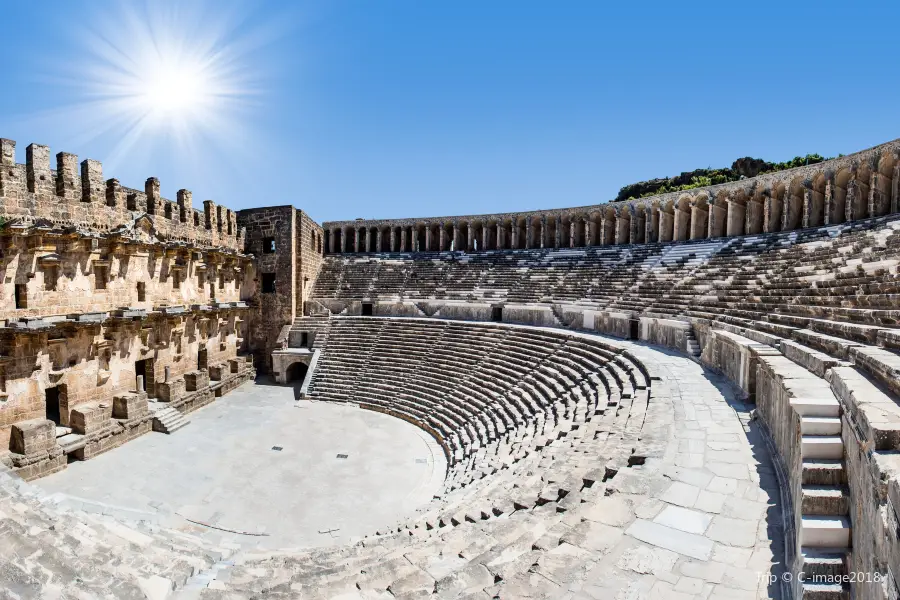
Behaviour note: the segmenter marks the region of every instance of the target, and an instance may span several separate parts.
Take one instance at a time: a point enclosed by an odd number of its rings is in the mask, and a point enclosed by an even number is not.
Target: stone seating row
[[[596,559],[622,534],[598,521],[612,518],[627,505],[616,492],[617,472],[629,468],[640,474],[642,459],[635,452],[651,400],[650,376],[642,364],[621,349],[577,334],[537,332],[533,329],[426,320],[419,320],[418,333],[427,322],[436,350],[463,336],[476,349],[480,337],[477,331],[507,333],[476,361],[476,365],[499,354],[514,369],[523,361],[562,367],[565,378],[575,377],[569,369],[595,369],[576,386],[558,389],[547,383],[528,372],[516,390],[531,397],[531,418],[469,452],[449,470],[443,492],[416,514],[351,546],[317,549],[291,549],[275,552],[243,552],[217,589],[204,589],[199,597],[208,600],[255,597],[306,598],[360,597],[365,598],[487,598],[560,597],[560,582]],[[417,383],[402,397],[419,399],[443,386],[455,390],[459,372],[441,381],[432,378],[445,367],[424,371],[433,354],[413,370],[405,365],[386,388],[401,392],[396,382]],[[390,345],[408,319],[334,318],[330,330],[346,337],[353,328],[376,327],[385,343],[376,343],[377,352],[401,353],[403,344]],[[507,342],[513,341],[536,355],[514,363],[519,351],[502,352]],[[410,405],[385,399],[384,411],[404,411],[397,416],[409,416]],[[482,410],[473,386],[470,405],[472,411]],[[558,342],[542,352],[538,343],[554,341]],[[394,321],[379,327],[374,321]],[[381,374],[390,361],[381,361]]]

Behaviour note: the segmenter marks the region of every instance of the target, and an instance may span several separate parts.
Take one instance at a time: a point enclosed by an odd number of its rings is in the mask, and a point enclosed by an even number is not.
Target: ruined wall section
[[[255,279],[248,293],[251,308],[248,317],[248,347],[253,354],[257,369],[268,371],[271,367],[271,352],[275,349],[278,336],[282,327],[293,323],[299,304],[297,262],[297,244],[300,236],[298,222],[300,213],[290,205],[244,210],[238,213],[239,226],[246,231],[246,252],[255,256]]]
[[[138,215],[146,214],[152,217],[157,231],[168,240],[185,242],[197,246],[222,248],[238,252],[244,245],[242,234],[238,231],[235,212],[218,205],[211,200],[204,200],[202,210],[194,209],[192,192],[180,189],[175,202],[161,197],[159,180],[153,177],[146,179],[144,191],[125,187],[115,179],[103,180],[102,163],[89,158],[79,163],[76,155],[62,152],[55,156],[55,169],[51,167],[51,152],[48,146],[32,144],[26,148],[26,164],[15,164],[15,141],[0,138],[0,218],[14,222],[19,219],[46,221],[50,226],[67,226],[83,231],[106,233],[130,222]]]
[[[311,295],[323,261],[324,249],[324,229],[303,211],[297,210],[297,238],[296,242],[297,256],[296,266],[298,292],[296,300],[296,316],[307,315],[306,304]]]

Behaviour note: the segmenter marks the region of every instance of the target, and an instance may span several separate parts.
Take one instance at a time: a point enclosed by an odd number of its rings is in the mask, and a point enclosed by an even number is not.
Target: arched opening
[[[288,367],[285,374],[285,381],[288,383],[302,383],[306,376],[309,366],[302,362],[296,362]]]

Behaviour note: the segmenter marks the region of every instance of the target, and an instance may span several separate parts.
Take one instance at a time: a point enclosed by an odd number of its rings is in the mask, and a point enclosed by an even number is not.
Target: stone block
[[[216,365],[211,365],[208,370],[209,374],[209,379],[212,381],[221,381],[227,374],[227,364],[223,363]]]
[[[184,377],[186,387],[186,391],[190,392],[202,390],[208,386],[210,379],[209,372],[206,370],[199,370],[186,373]]]
[[[75,433],[86,435],[94,433],[104,428],[109,422],[112,416],[112,405],[105,403],[92,403],[79,406],[71,410],[70,417],[70,425]]]
[[[238,373],[240,369],[240,365],[241,361],[236,358],[228,360],[229,372],[232,373]]]
[[[184,396],[186,389],[186,382],[184,378],[174,378],[167,382],[157,382],[155,386],[157,398],[162,401],[169,402],[175,401]]]
[[[148,402],[146,393],[129,393],[114,397],[113,404],[113,417],[117,419],[129,420],[143,416],[148,413]]]
[[[16,454],[29,455],[50,450],[56,445],[56,425],[52,421],[43,419],[35,419],[12,424],[10,443],[10,450]]]

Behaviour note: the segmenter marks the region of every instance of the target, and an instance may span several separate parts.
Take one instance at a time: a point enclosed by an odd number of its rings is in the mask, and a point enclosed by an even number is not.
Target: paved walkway
[[[653,381],[653,402],[670,402],[675,424],[663,460],[646,463],[655,476],[642,476],[639,469],[620,472],[610,483],[617,492],[603,499],[607,507],[601,519],[624,530],[623,540],[596,564],[584,581],[566,597],[577,599],[658,598],[667,600],[779,598],[783,555],[783,533],[778,480],[757,423],[750,420],[750,407],[735,400],[735,391],[725,378],[711,373],[683,355],[654,347],[626,344],[662,381]]]

